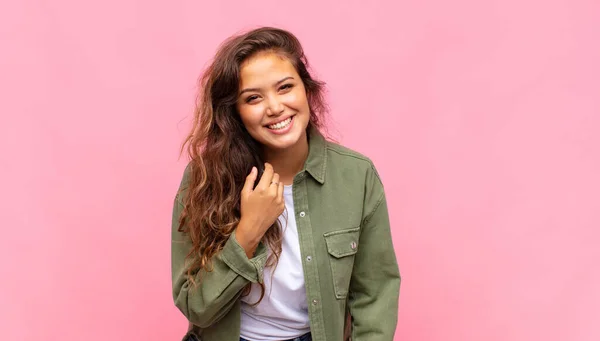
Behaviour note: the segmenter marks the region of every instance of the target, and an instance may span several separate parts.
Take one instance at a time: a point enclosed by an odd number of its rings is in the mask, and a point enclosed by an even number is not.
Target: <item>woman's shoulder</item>
[[[362,178],[364,177],[376,179],[376,181],[381,182],[380,176],[374,163],[370,157],[358,151],[335,142],[327,141],[326,143],[328,171],[339,172],[344,172],[348,174],[348,170],[353,170],[352,173]]]
[[[182,203],[184,198],[187,194],[189,186],[189,183],[192,171],[193,164],[190,160],[190,162],[188,162],[185,168],[181,177],[178,189],[176,196],[176,200],[180,201]]]
[[[326,146],[328,157],[331,160],[329,161],[337,164],[340,163],[350,165],[354,167],[358,167],[375,168],[373,161],[369,157],[362,153],[348,147],[340,144],[336,142],[326,141]]]
[[[326,178],[332,181],[333,187],[358,188],[364,188],[368,190],[370,195],[376,196],[383,191],[383,182],[371,158],[364,154],[354,149],[347,147],[335,142],[327,142],[327,155]]]

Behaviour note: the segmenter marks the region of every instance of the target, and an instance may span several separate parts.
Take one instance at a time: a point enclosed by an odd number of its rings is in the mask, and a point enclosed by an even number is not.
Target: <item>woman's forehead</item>
[[[281,56],[273,53],[268,54],[262,54],[254,56],[245,61],[241,66],[240,73],[240,81],[242,84],[259,82],[263,81],[270,82],[274,80],[277,81],[286,76],[296,76],[296,70],[287,58]]]

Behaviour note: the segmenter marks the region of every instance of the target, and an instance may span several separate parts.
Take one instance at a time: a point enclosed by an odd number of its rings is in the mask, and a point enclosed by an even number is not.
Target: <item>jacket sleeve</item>
[[[363,224],[361,231],[350,284],[348,302],[352,324],[351,341],[393,341],[397,322],[400,281],[400,276],[391,235],[386,199],[382,184],[373,166],[367,177],[367,188],[365,198]]]
[[[250,282],[262,282],[262,275],[267,256],[266,248],[262,243],[258,246],[255,256],[249,260],[244,250],[237,242],[235,238],[235,231],[229,238],[224,247],[212,260],[213,269],[209,272],[202,270],[194,274],[196,285],[192,284],[187,277],[187,270],[188,262],[186,258],[192,247],[191,241],[187,235],[178,231],[179,225],[179,218],[184,207],[179,194],[175,200],[173,210],[172,225],[171,261],[173,298],[176,306],[186,317],[189,322],[202,328],[207,328],[227,314],[241,294],[243,288]],[[186,181],[185,174],[181,185],[183,186]]]

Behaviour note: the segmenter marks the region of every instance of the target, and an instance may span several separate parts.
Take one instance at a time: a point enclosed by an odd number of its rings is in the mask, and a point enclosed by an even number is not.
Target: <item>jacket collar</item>
[[[327,155],[326,151],[327,147],[327,142],[324,137],[319,131],[318,129],[311,125],[308,131],[309,152],[304,168],[313,178],[321,184],[323,184],[325,180],[326,167],[327,163]]]

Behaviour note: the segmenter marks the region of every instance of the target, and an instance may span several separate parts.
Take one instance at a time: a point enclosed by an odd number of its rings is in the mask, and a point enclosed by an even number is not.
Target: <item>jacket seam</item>
[[[366,162],[370,164],[372,163],[370,159],[364,156],[354,154],[354,153],[342,151],[334,148],[330,146],[327,146],[327,149],[338,154],[355,158]]]
[[[367,224],[368,222],[372,217],[380,205],[383,201],[385,194],[382,192],[375,206],[372,210],[363,220],[363,225]]]

